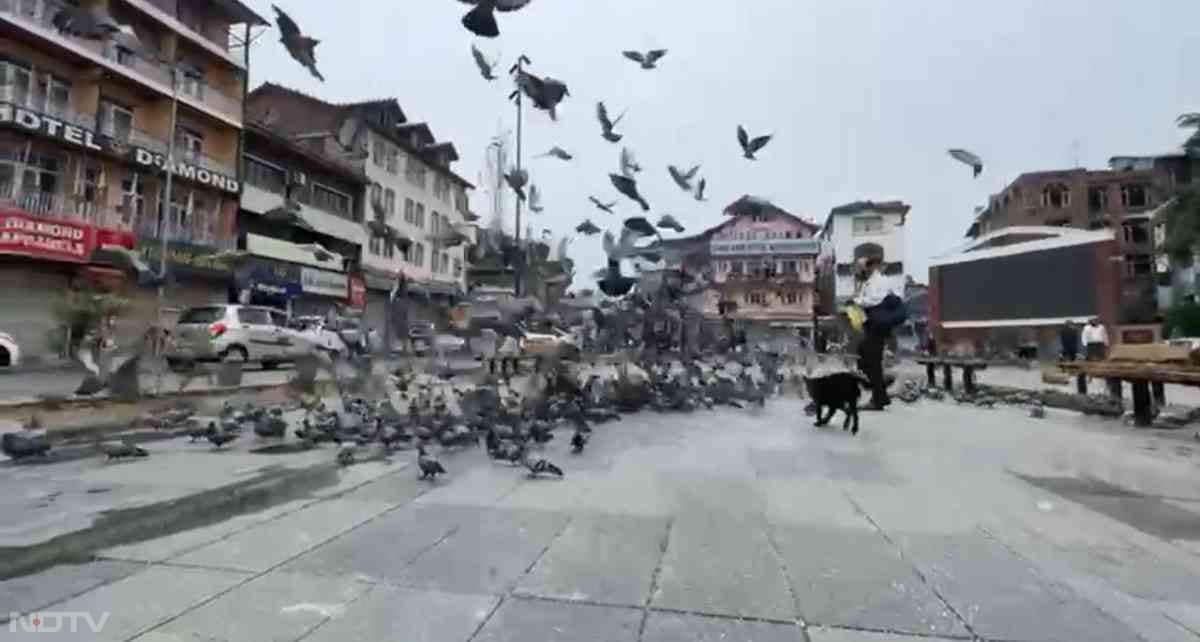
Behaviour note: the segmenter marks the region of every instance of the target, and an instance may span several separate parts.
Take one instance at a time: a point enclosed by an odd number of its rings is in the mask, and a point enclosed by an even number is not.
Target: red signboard
[[[366,303],[366,285],[362,276],[358,275],[350,275],[349,280],[349,303],[351,307],[358,308],[364,308]]]
[[[31,216],[19,210],[0,210],[0,254],[15,254],[45,259],[81,263],[87,263],[94,249],[100,245],[116,245],[132,248],[135,240],[132,233],[98,228],[81,223]]]

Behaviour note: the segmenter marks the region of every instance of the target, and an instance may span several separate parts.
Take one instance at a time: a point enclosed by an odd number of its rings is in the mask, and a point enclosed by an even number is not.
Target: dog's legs
[[[857,435],[859,428],[859,415],[857,405],[857,399],[851,398],[848,404],[848,408],[849,412],[847,418],[847,424],[848,426],[852,417],[853,420],[853,427],[851,431],[852,435]]]
[[[822,412],[825,408],[821,405],[819,403],[816,407],[816,414],[817,418],[814,425],[819,427],[824,425],[831,419],[835,409],[831,407],[830,410],[829,415],[822,420]]]

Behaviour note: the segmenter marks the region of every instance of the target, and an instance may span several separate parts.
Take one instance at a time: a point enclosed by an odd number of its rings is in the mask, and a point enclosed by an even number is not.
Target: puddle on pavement
[[[324,465],[313,469],[286,469],[282,467],[271,467],[260,471],[250,479],[193,495],[134,508],[114,510],[101,514],[89,528],[64,534],[44,542],[27,546],[0,547],[0,581],[38,572],[60,564],[91,562],[98,552],[113,547],[132,544],[218,523],[240,515],[255,513],[286,502],[312,497],[316,491],[332,486],[338,482],[341,473],[335,465]]]
[[[1037,487],[1084,506],[1143,532],[1167,540],[1179,540],[1200,541],[1200,514],[1180,508],[1157,497],[1143,494],[1116,486],[1097,479],[1061,477],[1035,477],[1016,474],[1016,476]]]

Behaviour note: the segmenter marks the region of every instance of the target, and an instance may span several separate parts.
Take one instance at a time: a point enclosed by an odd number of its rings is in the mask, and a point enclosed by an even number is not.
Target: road
[[[441,455],[450,475],[434,484],[417,481],[411,452],[345,469],[336,487],[255,513],[191,531],[107,550],[99,560],[0,583],[0,611],[108,613],[102,633],[40,638],[159,641],[187,640],[426,641],[728,641],[900,642],[911,638],[1040,641],[1195,641],[1200,635],[1200,443],[1054,410],[1040,421],[1015,408],[984,409],[927,401],[864,415],[860,436],[813,427],[798,398],[780,398],[761,409],[727,409],[684,416],[641,414],[598,427],[585,455],[571,457],[561,434],[545,453],[568,471],[564,480],[528,480],[521,471],[488,462],[478,450]],[[97,462],[89,475],[112,482],[143,463],[103,467]]]

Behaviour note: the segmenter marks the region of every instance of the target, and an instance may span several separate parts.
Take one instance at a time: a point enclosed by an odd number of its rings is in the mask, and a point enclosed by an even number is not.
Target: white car
[[[19,365],[21,355],[20,348],[15,339],[9,334],[0,332],[0,368],[10,367],[15,367]]]

